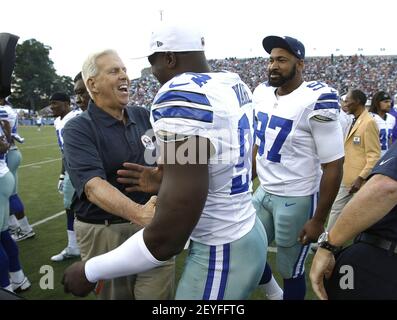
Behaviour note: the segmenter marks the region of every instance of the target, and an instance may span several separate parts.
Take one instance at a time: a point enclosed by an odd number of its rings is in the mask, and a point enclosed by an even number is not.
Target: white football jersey
[[[63,129],[66,124],[69,120],[82,113],[81,109],[74,109],[76,110],[72,110],[66,115],[62,118],[61,117],[57,117],[54,122],[54,124],[56,131],[59,146],[62,152],[63,152],[63,147],[64,143],[63,136]]]
[[[8,105],[3,105],[5,106],[0,106],[0,120],[5,120],[9,122],[11,129],[11,134],[13,135],[17,133],[18,123],[18,115],[16,111],[11,107]]]
[[[9,170],[9,169],[6,162],[6,153],[0,153],[0,177],[4,176]],[[4,130],[3,132],[1,125],[0,128],[0,139],[5,140],[5,135]]]
[[[379,134],[381,149],[381,157],[386,153],[389,148],[391,144],[391,142],[392,132],[396,122],[396,118],[392,115],[388,113],[386,113],[386,119],[382,119],[379,115],[375,113],[371,113],[371,114],[374,118],[379,130]]]
[[[350,130],[354,116],[354,115],[346,113],[341,108],[340,112],[339,119],[342,129],[343,133],[343,137],[346,138]]]
[[[162,86],[155,98],[151,111],[151,120],[155,133],[166,132],[186,136],[199,136],[209,139],[214,150],[209,162],[209,188],[206,203],[198,223],[192,233],[191,238],[195,241],[208,245],[219,245],[231,242],[241,238],[251,230],[255,221],[255,210],[251,202],[252,181],[252,170],[253,120],[254,114],[252,107],[252,92],[236,73],[225,72],[217,73],[185,73],[175,77]]]
[[[329,87],[324,83],[316,81],[304,82],[295,90],[288,95],[276,96],[276,88],[264,83],[256,88],[253,95],[253,103],[257,122],[255,134],[255,142],[258,147],[256,163],[256,169],[261,185],[267,192],[281,196],[310,196],[319,190],[319,184],[322,174],[321,163],[327,163],[343,157],[343,139],[341,138],[339,150],[331,151],[332,155],[322,160],[317,151],[309,120],[313,118],[321,123],[325,123],[329,121],[335,121],[339,119],[339,100],[337,91]],[[341,130],[340,124],[337,129]],[[335,133],[335,137],[340,136]]]

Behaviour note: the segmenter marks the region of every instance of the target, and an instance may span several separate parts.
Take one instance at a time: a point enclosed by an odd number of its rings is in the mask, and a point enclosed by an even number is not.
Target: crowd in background
[[[377,90],[384,90],[394,96],[397,92],[397,56],[355,56],[309,57],[305,59],[305,69],[304,73],[306,81],[318,80],[323,81],[335,88],[342,94],[346,93],[348,88],[360,88],[370,98]],[[266,70],[268,62],[267,58],[258,57],[242,59],[233,58],[210,60],[210,64],[213,71],[227,70],[239,74],[243,81],[247,83],[252,91],[260,83],[267,80]],[[131,82],[131,104],[147,107],[149,108],[160,86],[152,74],[147,74]]]

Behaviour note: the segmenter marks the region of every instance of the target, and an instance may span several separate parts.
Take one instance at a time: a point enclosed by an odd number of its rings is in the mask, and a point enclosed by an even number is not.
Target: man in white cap
[[[191,240],[185,267],[176,292],[176,299],[246,299],[258,285],[266,260],[267,243],[264,229],[256,215],[251,200],[251,181],[253,126],[253,113],[250,90],[237,74],[226,72],[212,73],[206,60],[204,52],[204,39],[201,33],[186,27],[164,26],[152,34],[151,49],[149,57],[153,73],[162,85],[154,101],[151,111],[151,120],[157,139],[162,144],[163,174],[154,217],[151,223],[112,252],[72,266],[66,270],[64,280],[66,290],[78,295],[84,295],[92,289],[97,281],[144,271],[155,267],[182,251],[187,240]],[[153,191],[159,188],[150,183],[150,188],[143,191]],[[148,172],[141,166],[142,172]]]

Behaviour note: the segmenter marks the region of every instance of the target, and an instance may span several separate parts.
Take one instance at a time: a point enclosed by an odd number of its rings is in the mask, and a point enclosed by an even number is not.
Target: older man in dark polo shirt
[[[83,66],[82,73],[83,79],[92,99],[89,104],[88,110],[78,117],[69,121],[64,129],[64,151],[67,171],[76,190],[72,206],[76,214],[75,230],[83,261],[104,253],[117,247],[145,225],[150,222],[154,212],[155,199],[150,199],[150,195],[143,193],[126,193],[123,186],[117,182],[117,170],[122,168],[124,162],[146,164],[144,157],[145,149],[153,147],[148,142],[147,131],[151,129],[148,110],[138,107],[127,107],[130,82],[124,65],[117,53],[111,49],[88,56]],[[99,299],[169,299],[173,297],[174,283],[174,260],[149,272],[105,282],[98,295]]]

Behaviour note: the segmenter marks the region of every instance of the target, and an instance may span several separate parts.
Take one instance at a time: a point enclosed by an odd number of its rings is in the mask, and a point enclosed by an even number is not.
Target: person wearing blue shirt
[[[312,286],[314,291],[320,299],[338,299],[342,300],[351,299],[397,299],[397,279],[396,275],[397,263],[397,145],[393,144],[387,153],[378,161],[369,177],[369,181],[363,186],[345,207],[333,227],[319,238],[319,247],[313,260],[310,275]],[[341,251],[338,250],[344,243],[355,237],[354,243]],[[348,279],[349,274],[355,278]],[[328,279],[324,284],[324,276]],[[344,288],[339,284],[345,283]]]

